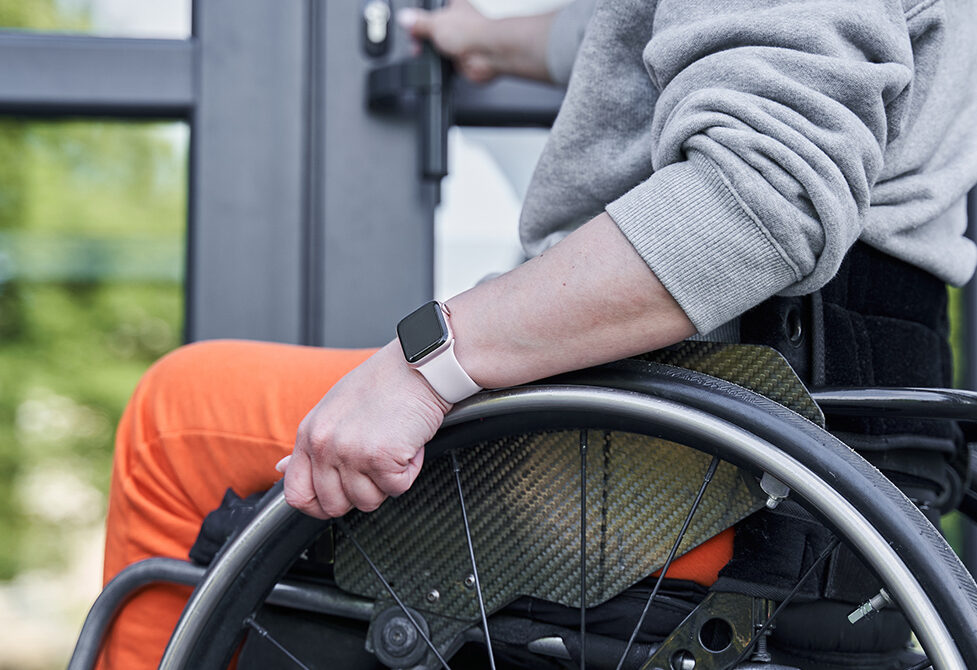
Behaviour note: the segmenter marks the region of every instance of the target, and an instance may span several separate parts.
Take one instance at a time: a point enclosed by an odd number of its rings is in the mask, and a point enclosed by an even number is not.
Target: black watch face
[[[416,363],[445,343],[448,336],[448,330],[440,307],[437,302],[432,301],[419,308],[401,320],[397,327],[397,334],[404,352],[406,360],[410,363]]]

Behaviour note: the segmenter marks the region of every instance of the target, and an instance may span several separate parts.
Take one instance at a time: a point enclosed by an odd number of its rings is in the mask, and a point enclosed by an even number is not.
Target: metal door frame
[[[401,33],[383,59],[369,58],[359,46],[361,0],[195,0],[192,12],[192,35],[187,39],[113,38],[0,30],[0,115],[176,120],[189,122],[191,132],[186,279],[186,340],[232,337],[326,346],[375,346],[388,340],[399,317],[433,295],[433,189],[415,177],[419,148],[411,117],[365,114],[366,73],[378,63],[404,57],[410,51]],[[554,117],[561,96],[545,87],[503,81],[486,89],[460,85],[454,95],[457,122],[481,125],[546,123]],[[394,7],[415,3],[411,0],[393,0]]]

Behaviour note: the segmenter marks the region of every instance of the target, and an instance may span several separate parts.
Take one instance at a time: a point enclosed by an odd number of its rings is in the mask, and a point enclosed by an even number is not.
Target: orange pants
[[[271,486],[280,476],[274,469],[275,462],[291,452],[298,423],[328,389],[350,370],[371,355],[374,350],[335,350],[252,342],[220,341],[188,345],[164,357],[147,372],[127,407],[118,430],[108,514],[104,575],[106,582],[132,562],[155,556],[185,559],[206,515],[219,505],[227,487],[243,497]],[[131,670],[156,667],[191,589],[164,585],[144,589],[125,605],[111,630],[98,667]],[[728,530],[677,560],[669,570],[669,576],[711,584],[732,553],[732,530]]]

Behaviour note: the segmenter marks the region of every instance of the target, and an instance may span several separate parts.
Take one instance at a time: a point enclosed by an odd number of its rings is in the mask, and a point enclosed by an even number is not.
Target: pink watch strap
[[[476,393],[482,389],[466,372],[458,361],[454,351],[453,333],[448,347],[432,358],[417,367],[433,388],[443,399],[450,403],[455,403]]]

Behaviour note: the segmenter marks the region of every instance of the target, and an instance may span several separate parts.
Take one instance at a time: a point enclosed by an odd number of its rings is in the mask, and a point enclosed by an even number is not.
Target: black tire
[[[878,574],[911,623],[935,669],[960,670],[977,667],[977,587],[952,550],[916,507],[873,467],[835,437],[777,403],[732,384],[690,371],[655,364],[630,361],[562,377],[554,383],[482,394],[456,407],[427,449],[428,458],[484,440],[535,430],[563,428],[595,428],[621,430],[661,437],[709,452],[753,472],[767,471],[791,487],[792,494],[836,532]],[[325,525],[290,509],[277,486],[269,492],[264,510],[218,558],[188,604],[159,666],[167,670],[224,668],[244,633],[244,620],[254,612],[297,554],[321,532]]]

